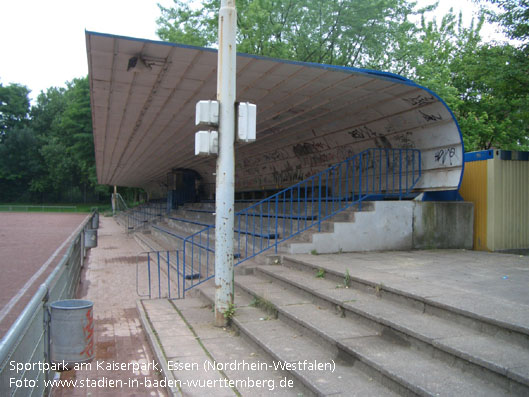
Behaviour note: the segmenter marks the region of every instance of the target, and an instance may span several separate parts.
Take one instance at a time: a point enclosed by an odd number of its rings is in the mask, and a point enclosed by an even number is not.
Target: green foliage
[[[348,269],[346,269],[346,273],[344,279],[344,286],[345,288],[349,288],[351,280],[351,277]]]
[[[476,23],[472,23],[469,27],[463,27],[461,15],[457,16],[451,13],[442,18],[440,23],[422,18],[420,33],[410,45],[416,55],[408,59],[407,76],[437,93],[449,105],[460,125],[466,151],[488,149],[492,147],[515,150],[529,150],[529,130],[527,102],[527,93],[529,89],[529,76],[526,71],[529,67],[529,58],[519,49],[507,44],[485,44],[481,42],[480,33],[485,16],[481,15]]]
[[[32,191],[53,193],[58,201],[64,199],[63,194],[69,186],[76,186],[77,194],[81,200],[86,200],[87,191],[93,191],[96,187],[94,150],[92,132],[89,86],[88,78],[75,79],[68,83],[65,89],[50,88],[46,93],[41,93],[38,98],[37,105],[32,109],[33,121],[40,134],[42,145],[40,151],[47,172],[34,179],[31,186]]]
[[[202,8],[197,10],[192,10],[188,1],[174,0],[174,7],[166,8],[158,4],[162,14],[157,21],[159,27],[157,31],[158,36],[163,40],[179,43],[198,46],[209,46],[216,42],[217,32],[216,10],[218,10],[219,5],[219,1],[205,1]],[[212,8],[215,4],[216,8]]]
[[[529,0],[485,0],[482,2],[494,4],[499,7],[500,11],[496,12],[492,11],[489,13],[491,21],[497,22],[501,24],[511,39],[521,40],[523,46],[529,46]]]
[[[236,311],[236,308],[234,304],[232,303],[230,303],[228,307],[224,312],[223,315],[225,319],[226,319],[229,323],[235,315]]]
[[[34,175],[40,173],[41,165],[39,151],[38,140],[34,132],[29,128],[11,130],[5,135],[3,140],[0,144],[0,194],[5,201],[10,201],[27,200],[30,198],[27,189]]]
[[[464,132],[465,145],[468,150],[487,149],[494,147],[510,150],[529,150],[529,109],[527,105],[529,101],[529,59],[524,55],[523,51],[510,45],[480,45],[473,54],[465,54],[453,67],[461,71],[452,78],[452,82],[461,94],[461,100],[456,107],[458,119]]]
[[[30,91],[27,87],[17,84],[11,84],[5,87],[0,83],[0,143],[2,142],[8,132],[16,128],[20,129],[26,127],[28,123],[28,114],[30,109],[30,105],[28,96]]]
[[[325,278],[325,276],[326,272],[325,269],[321,268],[317,271],[317,272],[315,277],[318,278]]]
[[[29,90],[21,85],[0,86],[1,109],[0,156],[0,201],[77,202],[98,201],[100,193],[103,198],[108,197],[109,187],[98,185],[96,177],[88,77],[68,82],[66,88],[51,88],[39,95],[35,105],[30,109],[28,96]]]
[[[260,297],[254,296],[252,300],[249,305],[249,306],[253,307],[260,308],[267,312],[267,314],[273,318],[277,318],[278,314],[277,310],[274,304],[271,302],[265,299]]]
[[[415,13],[413,7],[415,3],[402,0],[322,1],[302,0],[238,0],[237,4],[238,16],[238,50],[246,53],[309,62],[325,63],[350,66],[378,65],[386,59],[387,48],[397,47],[400,42],[405,42],[403,35],[414,29],[414,25],[408,21],[409,16]],[[193,10],[186,1],[175,0],[173,7],[167,8],[160,6],[162,14],[158,21],[158,36],[164,40],[200,46],[214,46],[217,42],[218,10],[221,3],[217,0],[204,0],[200,9]]]

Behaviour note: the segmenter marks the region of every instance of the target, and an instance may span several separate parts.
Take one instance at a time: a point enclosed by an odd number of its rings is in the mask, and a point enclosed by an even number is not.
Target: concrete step
[[[372,269],[368,266],[355,266],[353,274],[349,272],[347,263],[324,256],[314,255],[283,255],[280,262],[285,266],[313,274],[321,270],[325,271],[325,278],[341,285],[348,276],[351,287],[371,293],[375,293],[380,297],[413,307],[430,314],[449,319],[478,331],[487,333],[513,342],[529,350],[529,322],[526,316],[520,316],[520,313],[527,313],[527,306],[483,295],[479,295],[458,289],[422,281],[418,283],[414,280],[391,273]]]
[[[202,298],[194,297],[183,300],[177,300],[173,302],[176,309],[186,323],[193,331],[196,340],[200,342],[209,355],[211,360],[223,366],[218,368],[231,380],[238,382],[237,391],[244,396],[309,396],[313,394],[305,388],[302,383],[293,378],[287,371],[281,371],[278,364],[265,352],[253,343],[245,338],[241,337],[231,328],[218,328],[213,325],[214,316],[211,304],[205,303]],[[245,383],[248,379],[258,382],[253,385]]]
[[[276,219],[272,217],[271,218],[255,216],[242,216],[235,218],[234,223],[235,232],[241,231],[241,234],[274,235],[278,234],[281,237],[292,234],[309,226],[313,222],[309,219],[297,218],[292,219],[286,218],[278,218],[276,223]],[[189,230],[189,234],[204,229],[206,224],[211,225],[215,223],[215,218],[212,214],[189,211],[184,211],[179,214],[178,218],[194,222],[198,222],[204,225],[194,225],[190,223],[175,221],[167,218],[167,223],[172,224],[180,224],[179,226]]]
[[[270,316],[267,312],[259,308],[251,306],[252,302],[246,295],[242,300],[239,292],[237,308],[232,324],[242,335],[257,345],[271,357],[275,362],[283,365],[288,364],[285,368],[289,373],[315,395],[322,396],[334,395],[353,396],[394,396],[398,394],[366,375],[360,368],[363,364],[357,361],[342,358],[339,349],[331,349],[310,338],[304,330],[294,328],[283,322]],[[201,294],[212,304],[214,297],[214,289],[200,287]]]
[[[158,241],[160,245],[173,250],[179,250],[183,252],[183,240],[190,236],[189,230],[186,230],[186,225],[180,225],[176,223],[166,224],[162,223],[151,227],[152,238]],[[236,233],[234,243],[235,253],[237,261],[242,259],[249,258],[263,250],[269,250],[273,252],[275,240],[268,236],[262,237],[254,235]],[[205,260],[209,261],[214,260],[215,238],[215,229],[208,229],[208,231],[194,237],[193,240],[195,242],[194,249],[191,249],[192,245],[190,239],[186,245],[186,250],[187,260],[190,260],[192,253],[195,257],[195,262]]]
[[[161,369],[163,376],[171,387],[167,388],[170,396],[202,396],[205,392],[209,395],[228,396],[239,396],[236,389],[223,386],[219,381],[227,378],[224,373],[215,369],[205,371],[203,366],[208,363],[212,364],[212,359],[209,353],[200,342],[194,331],[175,308],[171,301],[164,299],[157,300],[143,300],[137,302],[137,307],[143,327]]]
[[[313,235],[317,233],[332,232],[334,231],[334,222],[330,220],[322,221],[320,228],[316,225],[295,236],[288,240],[288,244],[312,242]]]
[[[326,345],[326,349],[337,349],[341,357],[346,356],[345,361],[359,360],[366,375],[381,382],[400,394],[425,395],[503,395],[507,390],[469,373],[461,374],[462,368],[449,365],[429,352],[420,351],[397,333],[383,328],[381,333],[377,327],[370,327],[354,318],[344,316],[341,310],[336,311],[312,302],[311,297],[294,292],[266,279],[250,275],[236,278],[236,285],[247,293],[265,302],[267,307],[277,311],[279,321],[304,331],[319,346]],[[301,353],[307,357],[307,349]],[[255,334],[256,329],[248,329]]]
[[[236,240],[239,236],[243,238],[259,239],[261,238],[265,240],[275,240],[276,232],[275,224],[273,227],[270,225],[263,221],[263,223],[259,223],[247,225],[246,223],[242,222],[235,223],[234,233]],[[166,217],[162,224],[173,229],[183,236],[187,236],[193,234],[203,231],[211,225],[194,219],[186,218]],[[209,234],[214,237],[215,229],[210,229]],[[277,233],[279,234],[283,231],[278,227]]]
[[[524,390],[529,393],[529,377],[520,370],[529,360],[529,350],[509,340],[502,339],[449,319],[426,313],[420,305],[401,303],[382,298],[373,293],[351,288],[347,288],[343,280],[339,284],[334,280],[319,278],[307,272],[302,272],[282,266],[259,266],[254,269],[258,275],[277,282],[291,291],[296,291],[311,297],[320,304],[337,309],[343,315],[357,319],[379,332],[395,332],[417,349],[435,354],[448,362],[457,361],[461,366],[486,379],[494,379],[499,384],[510,390]]]
[[[149,234],[143,233],[134,233],[134,238],[142,248],[146,251],[163,251],[172,249],[166,244],[162,244],[159,239],[153,238],[152,234],[148,233]]]
[[[267,219],[256,216],[243,216],[235,219],[236,238],[241,237],[241,245],[237,240],[236,244],[241,252],[242,258],[252,255],[253,249],[246,250],[246,240],[251,245],[261,249],[275,242],[275,235],[283,238],[307,227],[312,220],[300,218],[296,219],[278,218],[277,226],[274,219],[270,220],[274,223],[270,225]],[[205,224],[214,224],[215,218],[212,213],[213,209],[210,203],[197,204],[187,205],[179,209],[176,217],[182,219],[200,223],[201,225],[168,219],[158,225],[166,226],[174,230],[179,236],[186,236],[203,230]],[[330,219],[323,221],[319,229],[315,226],[296,235],[281,245],[287,253],[291,244],[311,243],[314,234],[324,232],[333,232],[335,222],[353,222],[356,212],[372,211],[374,207],[373,203],[367,202],[362,204],[361,211],[358,204],[346,209],[335,215]],[[214,231],[211,232],[210,240],[214,245]],[[301,211],[301,215],[305,215],[313,210],[309,211]],[[168,236],[159,236],[168,241]],[[238,229],[245,233],[237,233]],[[266,213],[270,213],[267,206]]]
[[[329,234],[331,237],[335,230],[335,224],[340,223],[354,223],[355,217],[355,213],[359,211],[357,210],[349,208],[340,212],[328,219],[321,222],[320,227],[314,226],[290,239],[286,243],[285,248],[286,252],[292,251],[292,247],[296,247],[294,252],[307,252],[312,251],[312,246],[314,235],[325,235]],[[307,248],[300,248],[305,246]]]
[[[285,248],[290,254],[297,254],[313,252],[326,253],[367,251],[375,251],[392,249],[399,250],[413,248],[413,212],[414,204],[410,202],[389,202],[379,201],[375,202],[363,203],[363,209],[368,207],[370,211],[355,211],[354,207],[327,219],[334,223],[332,229],[323,230],[319,233],[312,233],[310,241],[291,241]]]
[[[268,214],[272,215],[277,213],[279,217],[290,214],[302,217],[306,216],[311,217],[318,214],[321,210],[321,214],[327,214],[339,209],[340,207],[351,204],[337,200],[333,203],[331,199],[327,202],[323,201],[319,204],[317,200],[313,202],[309,201],[306,202],[302,201],[298,202],[295,200],[291,202],[289,201],[282,203],[278,203],[277,208],[275,201],[263,203],[264,204],[256,203],[243,205],[240,203],[235,203],[235,211],[239,213],[247,208],[249,213],[258,216],[261,214]],[[193,204],[188,204],[178,209],[178,212],[192,214],[195,216],[203,215],[207,217],[214,216],[215,207],[213,203],[195,203]],[[369,211],[373,210],[374,206],[372,202],[365,202],[360,205],[355,204],[346,209],[353,212],[364,211]],[[343,218],[339,221],[345,221],[350,220],[347,218]]]

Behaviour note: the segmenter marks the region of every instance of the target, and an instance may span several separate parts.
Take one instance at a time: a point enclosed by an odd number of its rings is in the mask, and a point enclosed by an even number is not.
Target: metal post
[[[117,214],[116,213],[117,205],[117,187],[118,186],[114,185],[114,193],[112,195],[112,205],[113,215]]]
[[[217,99],[219,103],[219,145],[216,178],[216,228],[215,251],[215,325],[221,327],[228,324],[224,314],[233,304],[234,293],[233,289],[234,239],[234,181],[235,167],[234,155],[235,125],[236,68],[236,9],[235,0],[222,0],[219,15],[219,41],[217,87]]]

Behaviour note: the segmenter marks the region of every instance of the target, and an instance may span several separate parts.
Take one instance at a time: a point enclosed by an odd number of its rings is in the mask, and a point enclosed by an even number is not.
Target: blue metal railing
[[[366,150],[315,175],[279,192],[236,213],[234,229],[236,259],[235,266],[273,247],[277,253],[278,245],[298,235],[308,229],[317,226],[320,232],[322,222],[342,211],[357,204],[360,210],[362,202],[368,199],[387,198],[401,199],[407,197],[415,187],[421,176],[421,152],[415,149],[385,149],[378,148]],[[215,228],[213,224],[184,238],[182,242],[182,289],[184,297],[186,291],[206,281],[214,276],[214,248]],[[186,279],[186,272],[200,276]]]
[[[155,202],[149,202],[123,212],[119,215],[125,219],[127,230],[131,231],[145,227],[148,223],[156,220],[160,220],[164,214],[166,210],[165,206],[161,203]]]
[[[136,264],[136,289],[138,296],[147,297],[151,298],[156,295],[160,298],[178,298],[182,297],[181,293],[180,276],[181,272],[179,251],[146,251],[137,255]]]

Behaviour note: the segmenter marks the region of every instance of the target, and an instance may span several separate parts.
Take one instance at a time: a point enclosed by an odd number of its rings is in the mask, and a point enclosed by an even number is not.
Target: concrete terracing
[[[193,333],[193,338],[186,338],[194,348],[183,343],[180,334],[166,335],[158,341],[172,349],[171,355],[177,357],[200,346],[210,359],[236,364],[245,361],[297,363],[286,374],[293,378],[292,388],[279,388],[280,393],[292,391],[306,395],[491,395],[526,395],[529,391],[529,303],[526,290],[529,280],[529,258],[512,255],[493,254],[459,250],[359,253],[332,255],[290,255],[269,259],[270,265],[244,266],[236,277],[236,306],[231,329],[216,329],[211,325],[213,318],[211,308],[215,287],[210,284],[199,288],[199,297],[171,302],[164,300],[142,302],[146,312],[163,306],[179,329]],[[151,335],[163,328],[163,320],[148,324]],[[268,394],[263,390],[239,391],[244,395]],[[310,368],[307,363],[321,363],[322,369]],[[229,379],[240,379],[240,374],[230,373]],[[331,361],[334,365],[330,371],[323,366]],[[260,378],[264,376],[262,372],[249,373]],[[276,373],[269,373],[269,379],[277,379]]]
[[[261,257],[238,268],[235,278],[235,307],[232,313],[232,326],[226,329],[214,328],[212,306],[214,286],[210,281],[196,288],[182,300],[142,300],[137,303],[141,319],[159,361],[164,364],[164,377],[174,380],[173,393],[187,395],[360,395],[446,395],[450,396],[475,395],[529,395],[529,302],[526,288],[529,282],[529,257],[458,250],[426,250],[309,255],[304,254]],[[123,283],[108,288],[124,288]],[[212,370],[211,364],[220,363]]]

